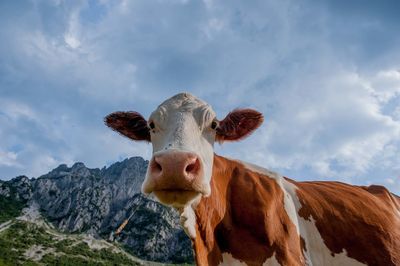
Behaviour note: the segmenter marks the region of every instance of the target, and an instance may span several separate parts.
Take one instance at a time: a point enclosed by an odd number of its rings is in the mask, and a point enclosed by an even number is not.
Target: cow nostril
[[[152,171],[155,172],[159,173],[162,172],[162,168],[161,164],[159,164],[156,160],[152,160],[151,167]]]
[[[155,161],[155,166],[157,169],[158,170],[161,172],[162,170],[162,168],[160,164],[156,162]]]
[[[195,160],[191,162],[186,166],[185,171],[187,173],[196,173],[200,167],[200,163],[197,157]]]

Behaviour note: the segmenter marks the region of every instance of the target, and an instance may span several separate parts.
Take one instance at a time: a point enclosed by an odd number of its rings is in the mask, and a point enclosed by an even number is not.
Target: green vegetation
[[[13,219],[8,227],[0,231],[0,266],[12,266],[16,265],[29,266],[42,266],[46,265],[69,266],[79,266],[83,265],[87,266],[130,265],[174,265],[172,264],[163,264],[141,261],[126,253],[121,246],[115,243],[111,244],[104,241],[97,240],[93,240],[96,244],[97,248],[91,248],[85,241],[84,236],[77,234],[63,234],[51,229],[45,225],[40,226],[34,223]],[[179,264],[182,266],[191,264]]]
[[[0,224],[20,215],[21,211],[25,206],[25,203],[14,199],[11,197],[5,197],[0,195]]]
[[[124,253],[120,253],[116,247],[112,246],[99,249],[91,249],[87,243],[82,241],[82,239],[76,236],[59,235],[35,224],[19,221],[14,221],[10,227],[0,233],[0,266],[29,265],[69,265],[73,266],[86,265],[97,265],[101,266],[112,265],[142,265],[133,260]],[[39,247],[35,249],[31,248]]]

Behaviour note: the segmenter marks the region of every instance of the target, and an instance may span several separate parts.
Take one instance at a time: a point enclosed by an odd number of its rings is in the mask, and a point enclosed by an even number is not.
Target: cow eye
[[[219,124],[215,121],[214,120],[211,124],[211,128],[214,129],[216,129],[218,125]]]
[[[154,122],[150,122],[149,125],[150,129],[154,129],[155,127],[155,126]]]

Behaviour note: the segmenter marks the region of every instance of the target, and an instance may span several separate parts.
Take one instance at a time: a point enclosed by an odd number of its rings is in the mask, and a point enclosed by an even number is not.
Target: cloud
[[[7,179],[19,174],[36,176],[49,170],[58,164],[82,161],[93,167],[100,167],[126,156],[141,155],[150,158],[150,147],[140,143],[134,143],[107,129],[102,123],[104,115],[117,110],[137,110],[147,116],[162,101],[178,92],[189,91],[209,102],[221,118],[236,107],[253,107],[265,113],[266,123],[246,141],[216,147],[217,152],[261,164],[298,179],[334,179],[358,184],[381,183],[399,192],[397,181],[400,174],[398,154],[400,150],[400,111],[399,38],[395,30],[400,22],[393,13],[394,2],[385,7],[369,3],[356,7],[334,1],[322,1],[318,3],[289,1],[222,2],[208,1],[33,1],[21,3],[3,1],[0,5],[1,22],[0,67],[1,112],[0,176]]]
[[[370,83],[365,85],[369,87],[377,99],[378,100],[385,103],[392,99],[400,94],[400,70],[389,70],[387,71],[381,71],[376,74],[369,82]]]
[[[353,177],[365,175],[375,167],[376,160],[386,155],[391,144],[393,155],[385,157],[386,167],[392,170],[397,164],[398,145],[392,145],[400,140],[400,123],[392,117],[381,112],[382,104],[396,96],[395,92],[390,96],[384,92],[383,88],[371,87],[372,81],[382,77],[381,73],[371,78],[363,77],[353,73],[337,73],[333,78],[321,76],[321,82],[312,79],[307,82],[303,79],[302,89],[295,86],[277,94],[283,95],[274,95],[273,99],[279,99],[274,103],[279,113],[266,114],[266,125],[250,140],[243,147],[235,146],[232,151],[242,158],[277,169],[292,171],[297,168],[298,172],[312,170],[307,179],[333,179],[351,181]],[[384,102],[380,101],[381,94],[387,97]],[[383,182],[383,178],[377,181]]]
[[[17,162],[17,154],[13,152],[6,152],[0,151],[0,165],[10,167],[16,167],[18,168],[22,166]]]
[[[71,164],[76,161],[83,161],[90,167],[99,167],[119,159],[138,154],[149,159],[149,152],[145,145],[132,145],[132,142],[119,136],[106,129],[100,118],[98,123],[83,125],[81,121],[71,113],[54,117],[54,113],[39,112],[31,110],[29,106],[9,100],[1,99],[2,109],[0,116],[1,127],[0,134],[3,143],[0,152],[0,166],[2,170],[2,178],[10,176],[24,174],[37,177],[62,163]],[[104,161],[104,157],[109,158],[109,161]]]

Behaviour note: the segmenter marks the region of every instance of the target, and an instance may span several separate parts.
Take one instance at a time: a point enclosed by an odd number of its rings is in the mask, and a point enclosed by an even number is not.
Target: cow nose
[[[193,157],[186,161],[186,166],[183,168],[185,168],[184,173],[185,177],[190,178],[188,179],[193,179],[196,175],[198,172],[200,168],[200,162],[198,158],[197,157]]]
[[[149,176],[154,182],[154,190],[194,190],[198,187],[197,183],[201,182],[202,165],[199,157],[195,154],[190,152],[176,151],[168,151],[154,156],[150,162],[149,169]]]
[[[186,152],[173,152],[171,153],[165,153],[154,156],[151,165],[151,171],[154,175],[159,177],[163,176],[165,177],[180,178],[178,177],[190,180],[194,179],[198,173],[200,169],[200,162],[199,158],[195,154]]]

